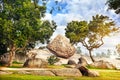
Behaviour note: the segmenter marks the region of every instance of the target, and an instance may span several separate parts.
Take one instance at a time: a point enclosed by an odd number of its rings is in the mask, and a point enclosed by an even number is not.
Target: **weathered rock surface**
[[[96,77],[100,76],[100,74],[96,71],[87,70],[89,69],[84,66],[81,66],[79,63],[76,67],[78,70],[79,68],[79,70],[82,74],[83,76]]]
[[[73,68],[75,69],[70,68],[67,68],[63,69],[56,69],[50,70],[57,76],[70,76],[77,77],[80,76],[78,77],[82,76],[81,72],[77,69]]]
[[[61,35],[58,35],[54,40],[47,45],[47,47],[51,52],[52,50],[52,53],[59,57],[66,58],[68,58],[74,55],[75,51],[76,51],[74,46],[72,46],[67,38]]]
[[[34,58],[30,59],[27,59],[23,66],[23,67],[36,68],[43,68],[47,67],[48,63],[44,60],[39,58]]]
[[[34,75],[47,76],[60,76],[73,77],[81,77],[82,76],[81,72],[77,69],[73,68],[75,69],[68,68],[60,69],[45,69],[41,68],[43,69],[36,68],[36,70],[31,70],[33,69],[27,70],[29,69],[25,70],[25,68],[22,70],[18,70],[12,71],[12,75],[13,74],[15,73],[20,74],[25,74]],[[6,73],[11,73],[10,71],[12,70],[9,71],[9,72]],[[5,71],[7,70],[3,71],[4,72],[7,72]],[[5,73],[1,73],[3,74]]]
[[[26,53],[28,54],[26,54],[28,58],[38,58],[42,59],[47,60],[47,58],[51,56],[52,55],[53,55],[49,50],[45,49],[33,49],[28,52]]]
[[[56,75],[51,72],[52,71],[46,70],[32,70],[28,71],[22,70],[24,71],[18,71],[18,74],[30,74],[34,75],[47,76],[54,76]]]
[[[76,62],[73,60],[68,60],[68,63],[66,64],[71,65],[76,65]]]
[[[91,64],[90,65],[90,66],[98,68],[107,69],[116,69],[116,67],[112,64],[106,61],[100,60],[101,61],[97,61]]]
[[[99,77],[100,75],[97,71],[93,71],[89,70],[88,72],[88,76],[91,77]]]
[[[0,71],[0,75],[12,74],[14,72],[4,71]]]
[[[82,66],[87,66],[88,64],[86,59],[84,58],[86,57],[80,57],[78,63],[79,64]]]

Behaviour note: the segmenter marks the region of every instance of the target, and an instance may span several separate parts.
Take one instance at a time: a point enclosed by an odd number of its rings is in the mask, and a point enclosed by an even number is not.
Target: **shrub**
[[[53,55],[48,58],[48,62],[50,65],[54,65],[54,63],[58,62],[60,59],[57,57]]]

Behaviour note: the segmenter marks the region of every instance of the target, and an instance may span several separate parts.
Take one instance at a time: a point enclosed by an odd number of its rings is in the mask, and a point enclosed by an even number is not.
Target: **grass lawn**
[[[120,70],[115,70],[101,69],[92,69],[90,70],[95,70],[99,72],[100,73],[100,77],[84,77],[86,76],[80,77],[66,77],[52,76],[44,76],[32,75],[18,74],[3,75],[0,75],[0,80],[120,80]],[[24,64],[14,62],[12,67],[9,68],[22,68],[22,65]],[[48,68],[65,68],[65,65],[58,66],[50,65],[49,64]]]
[[[118,70],[108,70],[94,69],[95,70],[99,72],[100,73],[100,77],[84,77],[86,76],[80,77],[64,77],[52,76],[54,77],[49,76],[45,76],[31,75],[16,74],[6,75],[0,75],[0,80],[120,80],[120,71]]]

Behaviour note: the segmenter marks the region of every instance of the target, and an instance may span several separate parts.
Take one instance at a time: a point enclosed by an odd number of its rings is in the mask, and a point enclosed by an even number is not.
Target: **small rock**
[[[76,62],[73,60],[69,60],[67,64],[70,65],[76,65]]]
[[[98,68],[107,69],[116,69],[116,67],[112,64],[111,63],[106,61],[100,60],[101,61],[97,61],[91,64],[90,65],[90,66]]]

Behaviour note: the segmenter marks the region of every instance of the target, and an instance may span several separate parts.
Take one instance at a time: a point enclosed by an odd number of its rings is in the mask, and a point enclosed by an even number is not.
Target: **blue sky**
[[[115,21],[116,25],[120,27],[120,15],[116,15],[114,12],[114,10],[107,10],[108,6],[106,5],[105,4],[107,0],[49,0],[47,4],[47,9],[46,16],[43,18],[46,20],[54,20],[57,24],[58,25],[57,29],[53,35],[52,37],[53,39],[56,35],[60,34],[65,35],[65,30],[64,30],[66,27],[67,23],[68,23],[74,20],[78,20],[79,21],[84,20],[88,21],[91,20],[92,16],[97,15],[95,14],[100,14],[108,16]],[[105,44],[99,49],[95,50],[98,51],[106,51],[107,49],[111,49],[111,50],[115,49],[115,45],[119,43],[120,43],[120,36],[119,36],[120,34],[116,34],[118,35],[115,35],[111,37],[106,37],[104,40]],[[49,12],[51,8],[52,10],[52,7],[56,7],[56,9],[59,5],[60,7],[60,12],[59,10],[55,10],[52,15]],[[57,4],[53,1],[58,1],[58,5],[55,5]],[[86,50],[84,49],[83,49],[84,51]]]

